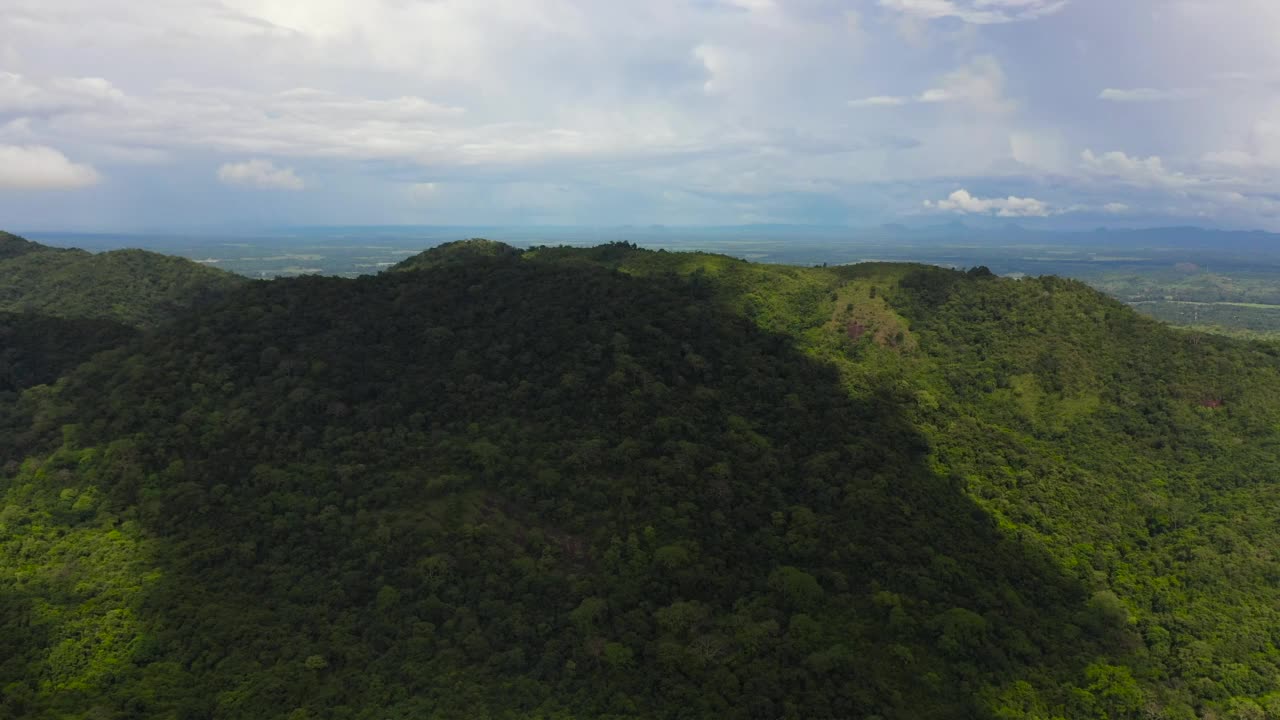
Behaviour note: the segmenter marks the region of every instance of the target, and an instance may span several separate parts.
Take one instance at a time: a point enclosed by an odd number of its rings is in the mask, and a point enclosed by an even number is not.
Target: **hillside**
[[[447,242],[408,258],[396,265],[392,270],[399,271],[424,270],[445,267],[455,267],[484,260],[511,259],[521,255],[521,250],[504,243],[481,238],[474,238],[469,240]]]
[[[5,233],[0,239],[0,312],[20,313],[68,319],[102,319],[142,328],[154,328],[184,309],[210,301],[246,282],[243,278],[183,259],[140,250],[123,250],[92,254],[84,251],[49,248]]]
[[[8,259],[29,253],[54,250],[15,235],[0,230],[0,260]]]
[[[252,284],[0,408],[0,685],[10,717],[455,718],[1280,718],[1280,534],[1275,527],[1280,378],[1275,348],[1170,330],[1076,282],[883,263],[818,269],[755,265],[721,256],[641,251],[627,245],[528,251],[467,242],[405,261],[395,272],[352,280],[311,277]]]
[[[134,328],[107,320],[70,320],[20,314],[0,313],[0,400],[7,401],[11,399],[8,394],[36,385],[50,383],[101,351],[125,344],[138,334]]]

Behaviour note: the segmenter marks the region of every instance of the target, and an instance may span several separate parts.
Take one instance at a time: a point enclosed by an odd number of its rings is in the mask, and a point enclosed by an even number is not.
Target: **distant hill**
[[[84,251],[49,248],[6,233],[0,237],[0,311],[31,314],[61,318],[108,319],[136,327],[149,328],[157,326],[185,308],[219,297],[248,281],[238,276],[183,259],[140,250],[123,250],[92,254]]]
[[[518,257],[522,251],[507,244],[480,238],[475,238],[467,240],[446,242],[402,261],[390,270],[395,271],[420,270],[442,267],[455,267],[486,259],[504,259]]]
[[[1269,718],[1280,708],[1280,529],[1280,349],[1170,329],[1079,283],[1052,277],[1018,280],[911,264],[874,263],[825,268],[758,265],[715,254],[651,252],[623,243],[580,249],[464,242],[408,259],[397,271],[353,279],[306,277],[257,283],[91,359],[52,384],[0,406],[0,707],[10,717],[422,718],[628,718],[975,720]]]
[[[34,252],[50,251],[54,249],[38,244],[16,235],[0,231],[0,260],[11,258]]]

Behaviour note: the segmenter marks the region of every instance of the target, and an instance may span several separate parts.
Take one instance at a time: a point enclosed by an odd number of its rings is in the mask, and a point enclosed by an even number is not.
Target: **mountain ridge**
[[[0,311],[32,314],[67,319],[93,319],[110,320],[141,328],[157,327],[188,306],[207,302],[248,281],[243,278],[184,259],[143,250],[115,250],[95,254],[76,249],[51,248],[8,233],[0,237]]]

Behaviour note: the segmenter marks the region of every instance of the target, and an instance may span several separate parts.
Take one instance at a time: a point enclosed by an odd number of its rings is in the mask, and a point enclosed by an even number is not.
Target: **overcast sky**
[[[1006,218],[1031,226],[1200,224],[1280,230],[1280,2],[1268,0],[325,0],[0,0],[0,227],[35,230],[125,230],[331,224],[671,224],[943,222],[958,218]]]

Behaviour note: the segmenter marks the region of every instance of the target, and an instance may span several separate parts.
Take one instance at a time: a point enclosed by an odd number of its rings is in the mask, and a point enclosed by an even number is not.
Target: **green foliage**
[[[0,405],[0,717],[215,717],[1010,718],[1269,717],[1279,707],[1273,685],[1280,672],[1280,539],[1269,511],[1280,499],[1280,352],[1266,345],[1174,332],[1075,282],[888,264],[809,268],[760,266],[713,255],[645,252],[631,245],[519,250],[472,240],[413,258],[395,272],[353,280],[302,278],[254,284],[108,353],[59,361],[60,380]]]
[[[183,259],[139,250],[124,250],[93,254],[84,251],[53,249],[7,235],[0,238],[0,312],[19,313],[67,319],[100,319],[141,328],[156,327],[187,308],[214,300],[246,282],[243,278]]]
[[[5,313],[0,312],[0,397],[31,386],[49,383],[99,352],[125,343],[137,334],[133,328],[107,320],[67,319]]]
[[[29,253],[47,250],[43,246],[7,232],[0,231],[0,260],[16,257]]]
[[[502,259],[514,259],[520,257],[521,251],[507,244],[481,238],[444,243],[405,260],[393,267],[391,271],[404,271],[461,266],[478,261]]]

